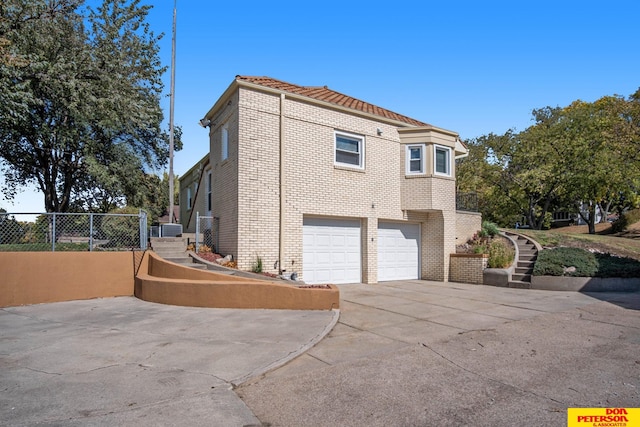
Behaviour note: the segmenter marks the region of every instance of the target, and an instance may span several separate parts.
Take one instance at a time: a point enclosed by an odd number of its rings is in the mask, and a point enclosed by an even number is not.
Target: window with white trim
[[[192,207],[192,194],[191,187],[187,187],[187,209],[191,209]]]
[[[436,175],[451,176],[451,148],[445,146],[435,145],[434,148],[434,170]]]
[[[416,144],[414,145],[406,145],[406,175],[425,174],[425,144]]]
[[[350,167],[364,169],[364,137],[356,135],[339,132],[335,132],[335,150],[334,164],[337,165]]]
[[[228,157],[229,139],[228,125],[226,124],[222,127],[221,134],[221,161],[225,161]]]

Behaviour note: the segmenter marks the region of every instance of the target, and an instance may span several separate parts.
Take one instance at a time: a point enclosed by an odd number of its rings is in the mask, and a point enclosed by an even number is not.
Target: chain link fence
[[[145,211],[141,211],[137,214],[60,213],[38,213],[34,214],[16,213],[0,213],[0,251],[110,251],[140,249],[147,249],[147,217]]]
[[[206,251],[216,252],[218,248],[218,234],[219,220],[217,217],[209,216],[201,216],[196,212],[196,222],[195,245],[195,252]]]

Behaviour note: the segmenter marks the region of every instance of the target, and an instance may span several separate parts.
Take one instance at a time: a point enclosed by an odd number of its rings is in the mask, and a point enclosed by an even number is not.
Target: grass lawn
[[[629,227],[627,230],[621,233],[611,234],[611,225],[607,223],[603,224],[596,224],[596,230],[597,234],[593,235],[588,234],[588,230],[586,226],[572,226],[542,231],[525,229],[511,230],[528,236],[534,239],[544,247],[576,247],[586,249],[593,249],[604,253],[608,253],[640,260],[640,221]]]
[[[6,244],[0,245],[0,252],[22,252],[31,251],[36,252],[51,251],[52,247],[52,243],[26,243],[22,244]],[[72,243],[60,242],[55,244],[55,251],[87,251],[89,247],[88,243]]]

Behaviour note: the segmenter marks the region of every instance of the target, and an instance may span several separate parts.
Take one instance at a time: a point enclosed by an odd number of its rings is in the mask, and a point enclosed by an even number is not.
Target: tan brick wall
[[[196,229],[196,211],[202,215],[206,215],[206,173],[210,170],[209,165],[205,165],[205,161],[201,161],[179,178],[180,196],[179,194],[180,217],[180,221],[183,226],[183,232],[188,233],[193,233]],[[192,204],[189,208],[187,198],[188,192],[187,188],[191,190]]]
[[[450,254],[450,281],[457,282],[475,284],[483,284],[483,270],[487,267],[488,255],[484,254]]]
[[[238,96],[236,92],[230,99],[228,104],[214,115],[211,119],[212,124],[210,128],[210,163],[214,182],[212,198],[213,205],[212,216],[219,218],[219,234],[215,239],[218,243],[218,251],[225,255],[232,254],[235,260],[238,255],[238,157],[238,137],[239,131]],[[228,159],[221,160],[222,127],[228,125],[229,137]]]
[[[459,245],[465,243],[472,238],[474,234],[480,230],[482,225],[482,218],[480,213],[473,212],[456,211],[456,244]]]
[[[362,281],[374,284],[377,280],[377,223],[386,220],[422,222],[422,275],[424,279],[447,280],[449,271],[449,254],[455,251],[456,222],[455,209],[455,180],[433,178],[431,196],[438,199],[436,204],[442,211],[410,212],[401,210],[401,186],[404,179],[403,147],[395,127],[369,119],[286,98],[283,109],[285,212],[283,268],[289,272],[296,271],[303,280],[302,233],[304,216],[328,216],[360,219],[362,226]],[[220,212],[221,248],[235,256],[241,269],[250,269],[257,256],[262,257],[265,270],[275,272],[274,265],[279,253],[280,207],[279,156],[281,96],[240,87],[236,99],[238,104],[225,107],[229,109],[237,108],[237,114],[228,118],[236,127],[230,141],[230,160],[219,164],[219,137],[218,124],[212,131],[211,165],[216,179],[214,205],[225,205],[226,212]],[[365,139],[365,166],[363,171],[334,165],[334,131],[340,131],[361,136]],[[234,243],[233,232],[237,237]],[[225,216],[231,223],[224,221]]]

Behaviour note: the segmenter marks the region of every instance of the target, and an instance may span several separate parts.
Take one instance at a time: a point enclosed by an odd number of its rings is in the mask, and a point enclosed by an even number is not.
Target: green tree
[[[80,10],[82,2],[71,0],[5,0],[0,8],[4,60],[0,63],[0,155],[5,176],[5,194],[11,199],[17,188],[32,182],[44,193],[45,210],[64,212],[80,204],[89,192],[97,193],[95,204],[105,211],[121,204],[146,168],[156,169],[165,164],[168,156],[168,135],[161,130],[162,116],[160,99],[163,87],[161,77],[166,68],[160,64],[158,40],[145,21],[150,6],[141,6],[139,0],[106,0],[95,10],[88,8]],[[5,58],[20,58],[12,62]]]

